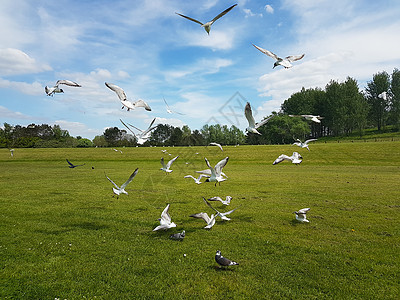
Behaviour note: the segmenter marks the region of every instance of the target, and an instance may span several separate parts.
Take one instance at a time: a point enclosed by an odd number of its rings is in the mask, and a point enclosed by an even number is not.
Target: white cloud
[[[7,107],[0,106],[0,118],[4,119],[2,120],[9,119],[27,120],[31,119],[31,117],[20,112],[18,112],[12,111],[6,108]]]
[[[4,49],[0,49],[0,76],[15,75],[27,74],[32,73],[38,73],[43,71],[47,71],[51,70],[51,67],[45,64],[38,63],[26,53],[18,49],[10,48],[6,48]]]
[[[273,14],[274,13],[274,9],[271,5],[267,4],[264,8],[267,13]]]
[[[41,84],[37,82],[29,83],[23,82],[11,81],[0,78],[0,88],[10,88],[18,91],[24,94],[31,95],[39,95],[44,94],[44,88]]]
[[[53,125],[58,124],[56,125],[60,125],[61,129],[65,130],[69,130],[68,131],[71,136],[76,136],[89,137],[89,139],[95,136],[96,135],[100,135],[104,132],[100,129],[92,129],[88,128],[85,124],[78,122],[72,122],[64,120],[56,120]]]
[[[245,12],[245,17],[248,18],[246,17],[251,17],[255,16],[262,17],[263,15],[261,13],[257,14],[252,12],[251,9],[245,8],[243,8],[244,14]]]

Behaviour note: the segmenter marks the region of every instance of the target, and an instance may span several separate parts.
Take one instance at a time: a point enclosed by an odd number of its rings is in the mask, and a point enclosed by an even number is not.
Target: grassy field
[[[223,153],[217,147],[121,148],[122,154],[109,148],[71,149],[16,149],[12,159],[8,149],[0,149],[0,299],[183,299],[191,297],[197,299],[398,299],[400,282],[400,141],[357,143],[313,143],[309,151],[288,145],[224,147]],[[229,207],[213,204],[222,211],[240,206],[231,216],[232,220],[225,223],[219,219],[210,231],[203,229],[205,222],[187,216],[199,212],[213,213],[202,201],[202,196],[206,197],[231,195],[233,199]],[[225,156],[231,157],[224,171],[230,178],[216,188],[212,182],[198,185],[183,176],[206,168],[204,156],[214,165]],[[130,195],[123,195],[118,199],[112,197],[112,186],[103,173],[121,185],[138,166],[139,172],[127,189]],[[153,232],[162,211],[170,203],[170,214],[177,227],[165,232]],[[289,154],[297,150],[304,156],[303,164],[296,166],[286,162],[273,166],[274,158],[283,153]],[[241,265],[220,270],[214,259],[216,250]],[[172,166],[173,172],[168,175],[159,170],[161,156],[168,158],[181,155]],[[296,223],[293,212],[304,207],[311,207],[308,224]],[[170,240],[168,235],[184,230],[187,235],[182,242]],[[86,164],[72,170],[67,167],[66,158],[77,164]],[[162,154],[161,149],[166,149],[172,156]]]

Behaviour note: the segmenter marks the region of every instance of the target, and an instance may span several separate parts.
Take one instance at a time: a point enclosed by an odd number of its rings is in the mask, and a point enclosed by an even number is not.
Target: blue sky
[[[282,102],[303,87],[324,87],[332,79],[342,81],[348,76],[357,79],[362,90],[375,73],[400,68],[400,2],[396,0],[371,1],[349,0],[303,0],[257,1],[253,0],[229,1],[207,0],[202,1],[166,0],[133,1],[49,0],[1,0],[0,5],[0,24],[2,31],[0,38],[0,124],[6,122],[14,125],[43,124],[58,124],[72,135],[90,138],[102,134],[107,127],[123,128],[119,118],[144,129],[157,116],[157,122],[180,126],[187,124],[192,130],[199,129],[207,122],[235,125],[244,130],[246,123],[242,109],[243,101],[250,101],[257,120],[279,109]],[[123,88],[130,100],[144,99],[152,108],[151,113],[141,109],[130,111],[122,110],[117,96],[103,82],[111,82]],[[282,57],[305,53],[305,57],[286,70],[280,67],[272,69],[274,60],[253,48],[252,43],[269,50]],[[197,24],[174,14],[178,12],[206,23],[222,11],[235,3],[239,4],[213,25],[209,35]],[[68,79],[80,83],[82,88],[64,87],[65,93],[49,97],[44,92],[44,87],[53,85],[58,79]],[[173,109],[186,115],[167,114],[163,96]]]

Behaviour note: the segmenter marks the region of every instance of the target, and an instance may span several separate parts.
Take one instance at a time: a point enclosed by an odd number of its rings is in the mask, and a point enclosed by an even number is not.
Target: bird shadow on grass
[[[234,270],[234,269],[223,267],[218,266],[214,265],[213,266],[209,266],[209,268],[217,272],[233,272]]]

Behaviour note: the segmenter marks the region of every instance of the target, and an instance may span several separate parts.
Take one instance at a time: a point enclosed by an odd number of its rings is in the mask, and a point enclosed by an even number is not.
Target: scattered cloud
[[[274,9],[271,5],[267,4],[264,8],[267,13],[272,14],[274,13]]]
[[[49,65],[37,63],[34,59],[24,52],[18,49],[10,48],[4,48],[0,50],[0,76],[17,75],[35,73],[46,71],[50,71],[52,69]]]
[[[1,106],[0,107],[0,118],[3,120],[12,119],[23,120],[27,120],[31,119],[31,117],[20,112],[16,112],[8,109],[8,108]]]
[[[261,17],[263,16],[262,13],[257,14],[252,12],[251,9],[245,8],[243,8],[244,14],[245,12],[245,16],[246,18],[248,17],[252,17],[256,16]]]
[[[0,78],[0,88],[6,88],[15,90],[27,95],[39,95],[44,94],[44,88],[40,83],[36,82],[30,83],[24,82],[12,81]]]

